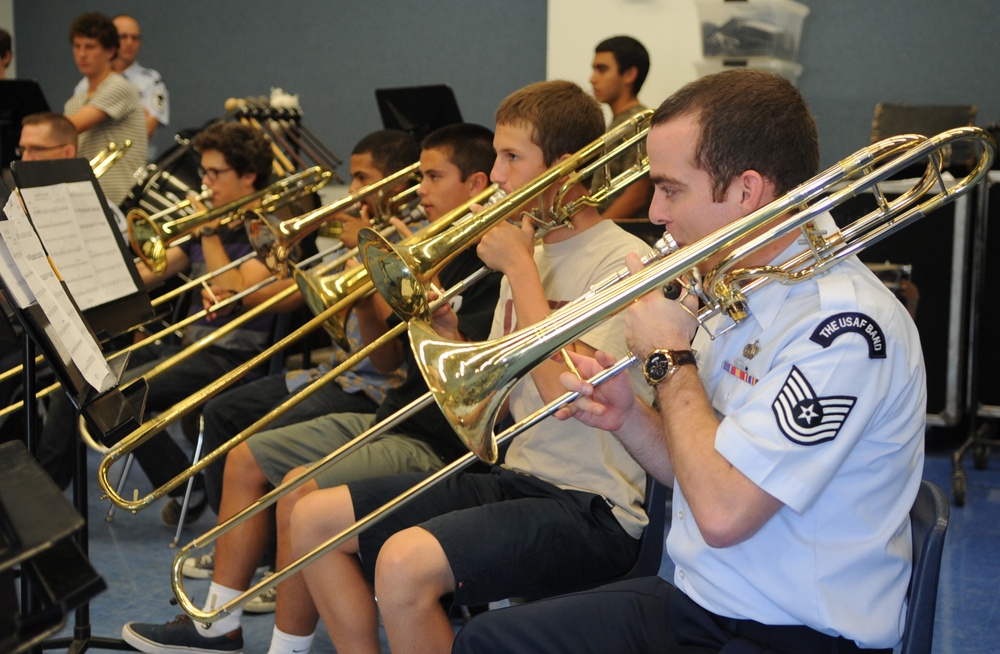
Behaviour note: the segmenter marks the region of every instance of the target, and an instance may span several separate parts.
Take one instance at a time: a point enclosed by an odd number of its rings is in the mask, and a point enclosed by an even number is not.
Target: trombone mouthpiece
[[[676,241],[669,232],[664,231],[664,233],[654,244],[654,248],[660,253],[661,257],[680,249]]]

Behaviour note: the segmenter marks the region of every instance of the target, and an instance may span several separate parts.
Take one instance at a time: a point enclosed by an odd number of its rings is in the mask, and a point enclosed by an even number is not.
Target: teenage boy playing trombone
[[[428,391],[403,337],[379,349],[378,368],[390,371],[407,361],[407,376],[401,385],[388,391],[380,406],[371,413],[336,413],[257,434],[228,452],[220,510],[220,523],[258,499],[283,480],[297,475],[307,465],[323,457]],[[299,497],[318,488],[332,487],[353,479],[418,470],[436,470],[461,453],[461,444],[436,406],[431,406],[409,417],[392,431],[370,442],[278,502],[276,511],[278,540],[276,565],[279,569],[292,561],[287,526],[291,508]],[[492,131],[478,125],[460,124],[440,128],[425,138],[420,156],[421,183],[419,193],[427,218],[433,221],[482,193],[489,184],[488,171],[494,160]],[[217,540],[213,575],[205,609],[222,606],[246,590],[275,528],[269,512],[259,512]],[[243,649],[240,627],[242,609],[238,608],[212,625],[196,624],[185,616],[164,625],[129,623],[122,628],[123,639],[142,652],[231,652]],[[294,575],[278,586],[275,628],[270,653],[308,651],[319,618],[300,576]],[[456,328],[473,341],[486,338],[498,294],[500,275],[494,272],[452,300],[455,311],[447,313],[450,329]],[[378,308],[385,304],[377,294],[353,307],[363,329],[378,328],[362,334],[366,342],[374,341],[374,332],[385,333],[396,320]],[[439,275],[439,285],[447,289],[481,268],[484,263],[469,249],[445,266]]]
[[[502,464],[482,473],[462,472],[437,485],[305,569],[303,574],[338,652],[379,652],[378,611],[393,652],[450,652],[454,633],[442,597],[464,605],[480,605],[514,596],[539,597],[616,578],[632,567],[646,518],[642,505],[646,475],[609,431],[548,423],[514,438]],[[549,230],[535,247],[536,228],[527,214],[515,225],[504,223],[485,234],[476,250],[488,266],[505,274],[490,338],[538,323],[557,307],[575,299],[623,265],[625,254],[649,248],[589,206],[572,217],[572,227]],[[556,81],[532,84],[507,97],[497,110],[496,161],[491,176],[507,192],[515,191],[603,135],[603,117],[596,101],[573,83]],[[427,476],[412,474],[357,481],[300,499],[292,518],[292,538],[296,557],[305,554]],[[568,367],[552,358],[538,366],[514,388],[509,400],[511,416],[518,420],[563,393],[558,377]],[[598,349],[624,354],[623,320],[612,319],[591,330],[567,348],[584,354]],[[562,179],[543,193],[542,204],[549,208]],[[566,194],[569,201],[588,192],[582,182]],[[452,340],[464,340],[459,332],[450,334]]]
[[[194,147],[199,152],[203,184],[212,191],[215,206],[223,206],[267,187],[272,163],[270,142],[261,131],[240,124],[217,122],[205,128],[194,138]],[[273,317],[262,315],[233,331],[196,356],[187,358],[150,379],[146,403],[147,410],[161,411],[187,397],[193,388],[201,388],[255,355],[266,347],[272,331]],[[241,225],[220,226],[218,220],[204,226],[188,241],[166,250],[167,265],[163,275],[157,275],[142,263],[138,264],[139,273],[147,287],[153,287],[186,270],[194,277],[219,269],[251,252],[252,248]],[[154,486],[162,486],[190,464],[189,458],[166,433],[158,434],[135,450],[136,458]],[[53,396],[43,426],[40,447],[57,449],[70,457],[75,414],[66,395],[60,393]],[[252,286],[271,275],[266,266],[259,258],[253,258],[214,278],[220,287],[239,291]],[[133,351],[125,379],[133,379],[179,351],[179,345],[155,343]],[[233,319],[227,316],[211,321],[203,318],[185,328],[185,342],[194,342]],[[273,294],[273,284],[248,296],[243,302],[250,307]],[[193,291],[189,315],[200,310],[200,295]],[[56,480],[61,484],[69,484],[69,478]],[[174,493],[180,495],[184,489],[175,489]]]
[[[204,448],[213,451],[262,417],[310,379],[322,373],[320,368],[266,376],[243,384],[218,395],[205,404],[202,411],[204,422]],[[337,383],[327,385],[276,420],[272,427],[304,421],[330,412],[334,406],[340,411],[373,412],[384,398],[385,390],[399,384],[404,376],[399,370],[378,371],[368,359],[336,379]],[[351,182],[349,192],[354,193],[411,164],[419,158],[419,143],[409,134],[399,130],[378,130],[365,136],[355,145],[350,157]],[[224,459],[205,469],[205,486],[208,506],[218,514],[223,482]],[[340,237],[345,246],[354,248],[358,231],[366,222],[363,217],[369,209],[363,205],[361,217],[343,213],[336,219],[344,225]],[[190,560],[184,572],[202,577],[211,576],[211,553]],[[354,349],[363,346],[356,314],[352,311],[345,320],[347,335]],[[179,520],[180,506],[175,500],[169,500],[160,515],[166,524],[175,526]],[[192,522],[200,516],[206,505],[203,500],[190,505],[184,522]],[[333,366],[348,355],[337,347],[331,361]]]

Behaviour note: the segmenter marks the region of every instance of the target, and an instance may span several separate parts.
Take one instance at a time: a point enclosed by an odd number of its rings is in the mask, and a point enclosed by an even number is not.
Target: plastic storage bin
[[[708,59],[695,62],[695,67],[698,77],[720,72],[727,69],[741,67],[762,68],[778,74],[789,80],[792,84],[796,84],[803,70],[803,66],[795,62],[766,57],[751,57],[751,58],[727,60],[723,59]]]
[[[730,58],[767,57],[793,61],[797,56],[804,20],[809,12],[809,8],[791,0],[751,0],[736,2],[724,2],[720,0],[699,0],[696,5],[702,29],[703,56],[707,58],[719,57]]]

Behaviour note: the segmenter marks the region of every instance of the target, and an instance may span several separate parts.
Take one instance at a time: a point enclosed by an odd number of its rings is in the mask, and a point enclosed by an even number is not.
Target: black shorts
[[[418,525],[438,539],[449,561],[455,580],[455,603],[477,605],[512,597],[538,598],[585,588],[622,576],[633,566],[639,543],[621,528],[605,498],[591,493],[564,490],[536,478],[497,467],[486,473],[459,473],[425,491],[421,495],[359,535],[359,551],[366,575],[373,581],[376,558],[382,545],[394,532]],[[349,483],[355,514],[360,519],[426,477],[426,472],[362,480]]]

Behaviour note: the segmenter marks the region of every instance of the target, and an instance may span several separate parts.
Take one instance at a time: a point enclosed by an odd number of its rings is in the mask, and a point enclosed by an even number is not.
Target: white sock
[[[306,636],[298,636],[285,633],[275,626],[273,630],[270,648],[267,654],[301,654],[311,651],[311,647],[316,633],[314,632]]]
[[[224,635],[236,629],[240,628],[243,609],[240,607],[235,609],[229,614],[208,626],[201,624],[199,626],[198,633],[206,637],[216,637]],[[234,599],[244,592],[226,587],[213,581],[210,585],[206,601],[203,610],[207,612],[213,611]]]

